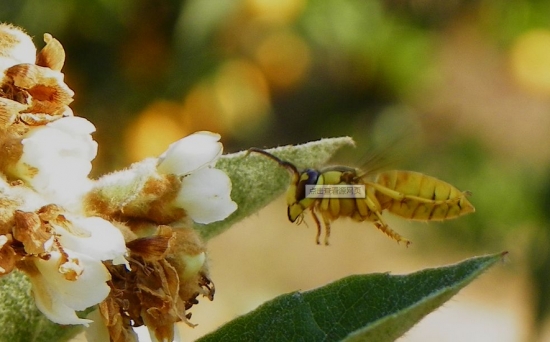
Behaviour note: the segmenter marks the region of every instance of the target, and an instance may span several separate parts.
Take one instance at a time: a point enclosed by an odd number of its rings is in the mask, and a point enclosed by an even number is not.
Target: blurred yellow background
[[[319,138],[350,135],[358,142],[358,149],[342,151],[340,163],[357,164],[372,146],[405,137],[396,167],[422,172],[447,181],[459,188],[472,191],[477,213],[451,222],[422,224],[390,219],[391,227],[414,242],[409,248],[398,246],[367,223],[335,222],[330,248],[314,245],[314,225],[297,227],[287,222],[284,203],[281,199],[209,242],[212,276],[217,288],[216,299],[193,308],[194,329],[183,327],[183,336],[197,338],[280,293],[314,288],[353,273],[388,272],[399,274],[456,262],[472,256],[509,250],[509,260],[483,276],[405,335],[401,341],[550,341],[550,3],[540,0],[503,1],[371,0],[70,0],[4,0],[0,5],[0,20],[25,27],[40,48],[45,31],[62,41],[68,55],[64,70],[66,82],[75,92],[74,112],[96,124],[100,152],[94,163],[94,177],[129,164],[134,161],[160,154],[174,141],[199,129],[220,132],[227,154],[253,146],[262,147],[301,143]]]

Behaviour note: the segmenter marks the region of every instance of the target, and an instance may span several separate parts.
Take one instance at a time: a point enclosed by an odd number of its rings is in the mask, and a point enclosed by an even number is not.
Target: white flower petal
[[[206,168],[187,176],[183,178],[180,191],[175,201],[177,206],[184,208],[190,217],[197,223],[209,223],[225,219],[227,217],[237,209],[237,204],[230,199],[231,187],[231,181],[227,175],[222,171],[214,168]]]
[[[74,116],[72,117],[65,117],[47,124],[48,128],[49,127],[55,128],[70,134],[85,135],[91,134],[96,131],[95,127],[91,122],[86,119],[81,117]]]
[[[39,167],[39,173],[32,175],[33,169],[29,168],[27,173],[29,177],[21,177],[26,181],[38,192],[47,198],[51,202],[55,202],[62,205],[72,200],[75,200],[90,190],[93,184],[86,176],[91,168],[91,163],[87,162],[82,162],[77,160],[74,162],[69,159],[64,160],[66,161],[55,164],[55,162],[51,165],[47,167],[47,173],[44,167]],[[72,170],[75,172],[71,174],[66,171]]]
[[[63,157],[72,156],[84,159],[90,161],[94,159],[97,153],[97,144],[92,138],[90,134],[96,130],[93,124],[85,119],[78,117],[65,117],[50,123],[45,126],[35,128],[30,131],[22,142],[26,149],[37,150],[40,156],[45,155],[49,156],[56,155]]]
[[[220,135],[205,131],[201,131],[188,136],[170,145],[167,151],[160,156],[157,168],[160,173],[168,174],[185,175],[207,166],[213,166],[223,150],[223,145],[219,143]]]
[[[45,282],[44,285],[51,287],[56,298],[58,300],[69,307],[76,310],[83,310],[102,301],[109,293],[110,289],[106,282],[111,278],[109,273],[101,261],[94,259],[82,254],[72,251],[66,249],[65,252],[72,258],[78,259],[83,270],[77,280],[69,281],[59,271],[58,263],[61,257],[60,252],[52,252],[49,260],[38,259],[36,265],[38,269],[44,277]]]
[[[59,176],[50,179],[48,186],[36,191],[42,194],[43,198],[47,199],[49,203],[55,203],[68,210],[73,210],[80,211],[83,204],[81,200],[82,196],[91,190],[93,183],[89,178],[76,178],[68,177],[64,178]]]
[[[85,331],[86,342],[101,342],[110,341],[109,331],[103,318],[99,310],[100,309],[96,309],[87,314],[86,318],[93,321],[88,327]]]
[[[32,291],[37,308],[49,319],[54,322],[60,324],[82,324],[86,325],[92,322],[91,320],[79,318],[76,314],[75,310],[67,306],[57,299],[52,293],[53,290],[49,287],[43,285],[44,280],[34,279],[38,277],[31,277],[31,283],[33,287]]]
[[[70,259],[76,259],[83,270],[78,279],[71,281],[66,279],[59,269],[61,254],[55,251],[50,253],[51,257],[47,260],[35,258],[35,265],[40,274],[30,276],[33,287],[33,293],[38,308],[51,320],[60,324],[89,324],[90,320],[81,319],[76,316],[75,310],[83,310],[100,302],[106,298],[111,288],[106,283],[110,278],[110,274],[101,262],[84,255],[69,250],[65,250]]]
[[[82,118],[74,117],[65,117],[50,123],[45,126],[33,128],[28,132],[22,141],[23,149],[23,154],[20,159],[10,171],[17,177],[27,182],[38,192],[46,197],[49,201],[64,205],[79,197],[90,189],[90,184],[87,177],[91,170],[91,162],[97,154],[97,144],[89,134],[96,129],[90,122]]]
[[[108,221],[98,217],[75,218],[70,215],[66,215],[77,231],[82,230],[89,233],[86,237],[81,234],[75,234],[61,226],[51,223],[59,237],[59,240],[64,247],[84,254],[96,260],[112,260],[122,256],[126,253],[126,248],[124,238],[121,232],[113,225]]]

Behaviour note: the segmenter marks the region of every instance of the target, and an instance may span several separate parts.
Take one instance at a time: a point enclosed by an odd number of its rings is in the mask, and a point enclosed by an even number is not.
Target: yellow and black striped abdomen
[[[451,219],[475,211],[474,207],[468,200],[465,194],[450,184],[433,177],[416,172],[396,170],[380,173],[376,180],[377,184],[389,190],[387,191],[377,189],[376,195],[381,205],[382,209],[386,209],[393,214],[412,220],[442,220]]]

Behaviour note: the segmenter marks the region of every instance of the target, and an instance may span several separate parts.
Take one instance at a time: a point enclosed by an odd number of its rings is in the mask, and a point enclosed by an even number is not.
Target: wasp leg
[[[399,243],[404,242],[407,248],[412,242],[404,238],[399,234],[392,230],[384,221],[381,214],[380,204],[378,202],[374,196],[374,198],[368,195],[367,194],[366,201],[367,205],[372,212],[376,215],[377,219],[373,222],[376,227],[388,236]]]
[[[378,183],[367,182],[368,185],[371,186],[381,193],[395,200],[402,201],[406,199],[416,201],[422,203],[438,205],[445,204],[453,204],[460,201],[460,197],[447,199],[448,200],[435,200],[412,195],[407,195],[401,192],[387,188],[387,187],[377,184]]]
[[[404,243],[407,248],[412,242],[404,238],[389,227],[383,220],[380,213],[375,211],[375,215],[378,217],[378,221],[374,221],[374,225],[380,230],[388,236],[397,242],[398,244],[402,242]]]
[[[320,243],[321,227],[321,223],[318,217],[315,213],[314,210],[311,210],[311,213],[317,227],[316,244],[319,245]]]
[[[323,218],[325,226],[325,237],[324,242],[325,246],[328,246],[329,244],[329,240],[331,232],[331,224],[330,220],[324,217]]]

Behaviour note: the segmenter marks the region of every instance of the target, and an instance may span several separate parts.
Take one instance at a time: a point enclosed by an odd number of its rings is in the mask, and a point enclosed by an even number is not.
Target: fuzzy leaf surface
[[[228,323],[216,331],[201,338],[199,342],[228,341],[363,341],[376,342],[393,341],[401,336],[425,316],[443,304],[474,279],[503,258],[506,253],[471,258],[454,265],[423,270],[407,275],[391,275],[387,273],[350,276],[314,290],[303,292],[294,292],[280,296],[262,305],[255,310]]]
[[[81,331],[82,326],[62,326],[52,322],[41,313],[35,306],[33,297],[30,294],[31,285],[24,274],[14,270],[12,273],[0,278],[0,341],[19,342],[36,342],[67,341]]]

